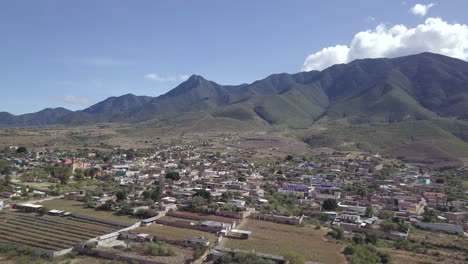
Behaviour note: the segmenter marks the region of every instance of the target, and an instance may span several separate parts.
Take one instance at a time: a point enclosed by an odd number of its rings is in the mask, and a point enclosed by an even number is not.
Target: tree
[[[119,190],[116,194],[117,201],[119,202],[127,199],[127,195],[128,195],[126,191],[122,190],[120,192]]]
[[[340,227],[336,227],[331,230],[333,231],[329,231],[327,234],[336,239],[339,240],[344,238],[344,229]]]
[[[422,221],[425,222],[438,222],[438,217],[437,213],[433,210],[431,210],[426,207],[423,214],[423,218]]]
[[[206,252],[208,249],[208,247],[206,245],[199,243],[195,249],[194,250],[193,255],[193,259],[196,260],[200,259]]]
[[[306,260],[305,256],[299,253],[291,251],[290,251],[286,253],[282,256],[291,264],[304,264]]]
[[[378,240],[378,237],[376,233],[374,232],[370,232],[372,233],[366,233],[365,236],[365,242],[368,243],[372,244],[376,244]]]
[[[171,179],[172,181],[176,181],[180,180],[180,176],[178,172],[175,171],[171,171],[169,172],[165,175],[166,180],[167,179]]]
[[[207,201],[201,196],[195,196],[194,198],[193,196],[192,203],[192,207],[195,208],[203,206],[207,204]]]
[[[364,244],[365,242],[365,236],[363,234],[358,233],[354,234],[354,235],[352,239],[355,244]]]
[[[212,201],[211,200],[211,193],[208,191],[204,189],[200,189],[198,190],[197,190],[193,196],[193,197],[197,197],[198,196],[203,198],[208,202]]]
[[[162,198],[163,194],[163,193],[160,187],[157,187],[150,190],[145,191],[142,193],[143,197],[147,200],[150,199],[156,202],[160,200]]]
[[[69,173],[62,173],[58,175],[58,177],[60,181],[60,183],[64,185],[67,184],[68,184],[69,181],[71,176]]]
[[[222,198],[222,201],[226,202],[232,199],[233,199],[234,196],[232,192],[228,191],[225,191],[227,192],[222,193],[221,200]]]
[[[336,209],[338,206],[337,201],[334,199],[329,198],[325,200],[324,201],[322,205],[322,208],[327,211],[331,211]]]
[[[74,180],[79,181],[83,180],[85,175],[84,171],[81,169],[76,169],[74,175]]]
[[[12,176],[11,178],[11,173],[12,169],[10,165],[6,165],[2,167],[1,167],[0,171],[0,175],[2,175],[1,179],[0,180],[0,184],[4,186],[7,186],[11,184]]]
[[[146,209],[139,209],[135,214],[136,217],[139,218],[145,219],[153,217],[157,215],[157,214],[154,210]]]
[[[374,210],[372,206],[368,205],[366,208],[364,216],[367,217],[372,217],[374,213]]]
[[[111,200],[109,200],[107,201],[103,204],[96,208],[99,210],[106,211],[113,211],[114,209],[115,203]]]
[[[21,146],[15,151],[19,154],[24,153],[27,153],[27,148],[23,146]]]

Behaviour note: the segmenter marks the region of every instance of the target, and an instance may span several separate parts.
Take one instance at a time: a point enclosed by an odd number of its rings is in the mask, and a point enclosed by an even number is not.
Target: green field
[[[321,230],[315,230],[311,227],[300,227],[250,219],[246,219],[239,229],[252,231],[251,238],[244,240],[229,238],[225,238],[220,245],[224,247],[252,251],[276,255],[281,255],[290,251],[294,251],[304,255],[307,260],[316,262],[333,264],[346,263],[344,256],[340,252],[343,250],[341,245],[327,241],[325,237],[327,231]]]
[[[91,208],[86,208],[84,203],[80,201],[69,200],[63,199],[57,199],[41,202],[40,204],[50,209],[55,209],[83,215],[88,215],[103,219],[121,222],[133,224],[140,220],[129,216],[119,216],[114,214],[114,212],[106,211],[101,211],[95,210]]]
[[[3,223],[0,226],[0,242],[10,243],[16,245],[21,245],[51,250],[59,250],[72,247],[78,243],[109,233],[114,232],[120,228],[115,226],[84,220],[69,217],[68,218],[49,216],[37,216],[33,214],[9,212],[7,213],[0,213],[0,221]]]

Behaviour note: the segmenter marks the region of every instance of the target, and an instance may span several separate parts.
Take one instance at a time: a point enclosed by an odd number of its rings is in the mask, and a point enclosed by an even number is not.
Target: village
[[[97,150],[65,151],[45,147],[40,151],[28,151],[25,147],[11,146],[0,153],[0,171],[2,180],[0,210],[0,245],[51,258],[57,258],[77,254],[126,263],[292,263],[347,263],[350,259],[363,257],[372,258],[379,263],[391,263],[390,254],[395,255],[395,251],[430,256],[436,262],[464,263],[468,260],[467,250],[468,212],[466,208],[467,168],[442,172],[382,156],[376,153],[331,151],[307,155],[260,156],[250,150],[232,147],[220,148],[201,142],[190,145],[167,144],[146,149],[115,149],[109,152]],[[446,238],[451,241],[450,247],[434,244],[427,240],[432,236]],[[447,249],[451,254],[447,261]]]

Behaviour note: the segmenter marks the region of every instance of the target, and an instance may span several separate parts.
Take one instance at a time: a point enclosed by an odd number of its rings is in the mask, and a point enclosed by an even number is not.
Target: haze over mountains
[[[131,94],[109,98],[86,109],[73,112],[63,108],[45,109],[36,113],[15,116],[5,112],[0,112],[0,127],[11,127],[47,125],[59,124],[70,125],[92,124],[107,122],[136,122],[192,112],[202,112],[212,116],[270,125],[297,128],[306,127],[319,120],[345,119],[354,124],[374,122],[391,123],[409,120],[429,120],[441,117],[468,120],[468,62],[432,53],[421,54],[391,59],[371,59],[357,60],[347,64],[335,65],[322,71],[301,72],[294,74],[275,74],[253,83],[233,86],[221,85],[195,75],[167,93],[158,97],[136,96]]]

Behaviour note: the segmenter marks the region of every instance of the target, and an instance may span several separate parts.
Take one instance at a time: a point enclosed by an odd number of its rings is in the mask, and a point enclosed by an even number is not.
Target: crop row
[[[115,229],[106,228],[94,225],[77,222],[73,223],[74,221],[73,220],[51,219],[50,218],[46,219],[35,217],[27,216],[23,216],[19,217],[15,216],[13,217],[6,217],[6,219],[11,219],[15,221],[24,221],[33,222],[34,224],[39,223],[44,223],[48,225],[59,226],[66,228],[70,228],[78,230],[85,232],[90,232],[99,234],[108,233],[114,231]],[[68,222],[72,220],[73,222]]]
[[[74,234],[84,238],[90,237],[94,237],[102,235],[104,231],[100,232],[94,231],[88,229],[84,229],[79,227],[73,226],[63,226],[55,224],[53,224],[45,222],[33,222],[25,220],[19,219],[15,219],[14,222],[20,224],[20,225],[31,226],[36,226],[39,228],[44,228],[49,230],[49,232],[58,231],[67,232],[65,233]]]
[[[40,223],[34,223],[17,221],[16,220],[15,224],[19,224],[26,227],[30,228],[34,228],[45,232],[62,232],[72,237],[76,237],[81,239],[85,239],[89,237],[93,237],[95,235],[91,233],[90,232],[86,233],[82,233],[84,232],[78,230],[78,231],[70,229],[71,228],[63,228],[55,226],[51,226],[46,224]]]
[[[78,238],[73,239],[73,237],[68,234],[64,233],[58,233],[51,231],[46,230],[42,230],[38,228],[33,228],[21,225],[17,225],[10,223],[2,223],[4,224],[0,227],[0,231],[1,230],[16,232],[20,232],[24,234],[35,234],[39,235],[43,237],[46,237],[54,239],[58,239],[62,241],[67,242],[74,244],[75,244],[80,241],[87,240]]]
[[[62,242],[60,241],[55,241],[50,239],[45,236],[40,237],[34,236],[30,234],[22,234],[17,232],[11,231],[0,230],[0,235],[15,239],[20,243],[18,244],[26,244],[32,242],[35,244],[31,245],[38,248],[58,249],[64,249],[68,247]]]
[[[0,242],[8,243],[10,244],[17,245],[21,245],[39,248],[47,250],[57,250],[58,248],[53,246],[43,245],[45,244],[35,242],[30,240],[26,240],[13,237],[9,235],[5,235],[1,233],[0,234]]]

